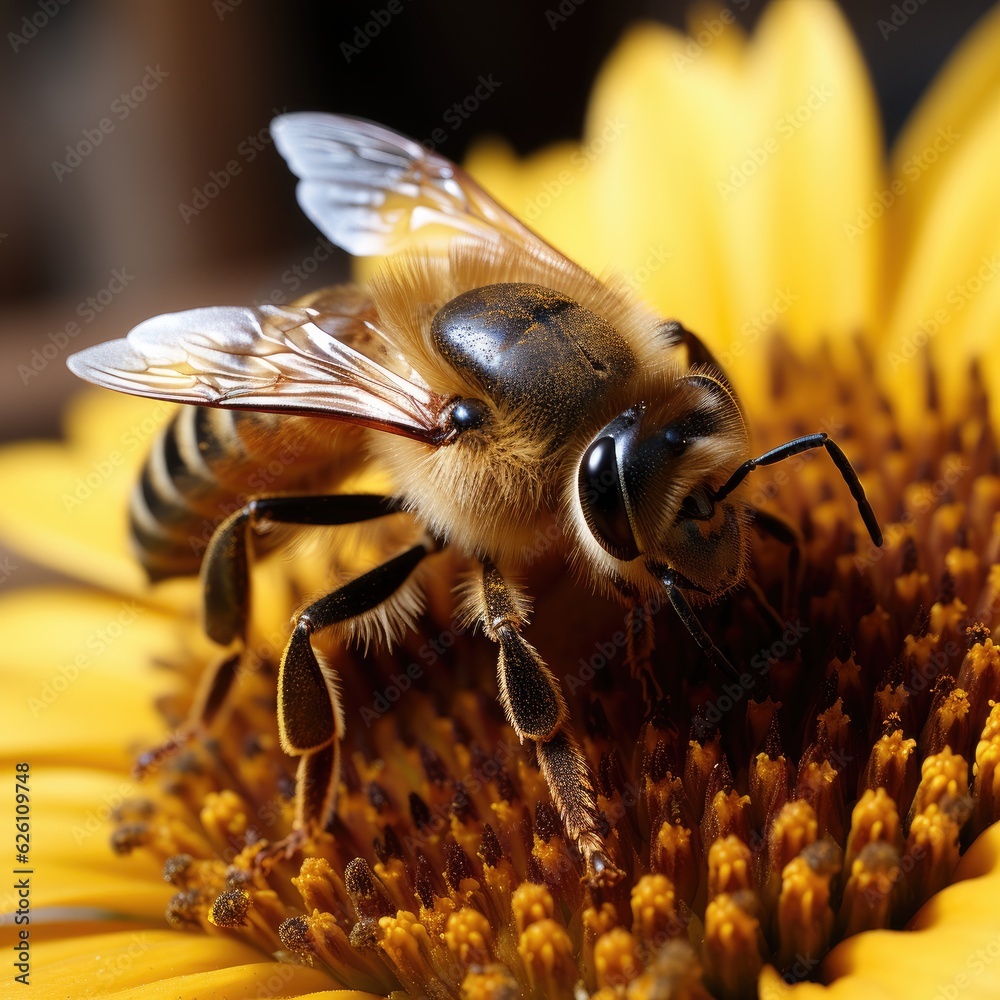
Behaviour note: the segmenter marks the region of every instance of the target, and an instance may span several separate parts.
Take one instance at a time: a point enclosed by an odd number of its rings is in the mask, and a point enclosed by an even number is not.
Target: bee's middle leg
[[[282,656],[278,682],[278,718],[280,743],[286,754],[302,757],[297,774],[295,828],[299,831],[329,828],[335,816],[336,790],[339,777],[339,746],[344,726],[336,679],[332,669],[320,665],[310,640],[316,633],[375,609],[399,590],[416,567],[434,548],[429,541],[420,543],[310,604],[295,617],[292,633]]]
[[[395,498],[372,494],[258,497],[250,501],[224,521],[212,536],[202,564],[203,614],[205,629],[211,638],[225,646],[237,638],[245,638],[250,600],[248,553],[250,535],[271,524],[286,524],[325,526],[353,524],[399,512],[400,508]]]
[[[536,651],[519,633],[525,622],[523,613],[499,571],[488,560],[483,567],[480,615],[486,634],[500,646],[498,669],[499,696],[509,720],[520,740],[532,739],[536,746],[539,765],[569,838],[578,846],[584,858],[589,879],[595,884],[611,884],[622,876],[609,859],[598,828],[599,818],[591,774],[583,753],[567,725],[568,711],[557,680]]]

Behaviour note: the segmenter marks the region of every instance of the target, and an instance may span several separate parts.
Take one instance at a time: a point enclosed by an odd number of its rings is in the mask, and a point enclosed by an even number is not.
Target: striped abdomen
[[[293,491],[315,492],[317,482],[328,480],[329,464],[335,456],[331,438],[353,429],[332,426],[331,422],[252,411],[242,411],[184,405],[156,440],[130,500],[130,530],[136,552],[151,581],[197,573],[208,543],[219,524],[253,497]],[[340,450],[341,465],[357,449]]]

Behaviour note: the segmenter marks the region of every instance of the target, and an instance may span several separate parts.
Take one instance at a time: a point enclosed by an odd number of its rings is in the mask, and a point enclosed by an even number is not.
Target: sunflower
[[[260,567],[253,652],[217,725],[183,746],[177,731],[216,652],[197,626],[197,581],[184,578],[147,587],[126,543],[125,501],[151,439],[170,415],[166,405],[92,392],[69,404],[66,443],[16,445],[0,454],[0,528],[12,546],[86,584],[11,592],[0,601],[3,746],[21,825],[0,940],[36,996],[148,996],[719,997],[805,995],[953,998],[1000,994],[1000,825],[1000,649],[990,636],[1000,609],[1000,471],[990,404],[1000,387],[988,350],[1000,301],[1000,194],[991,176],[1000,140],[1000,15],[992,14],[955,55],[884,163],[875,103],[857,50],[832,3],[773,5],[747,40],[721,9],[701,12],[691,37],[646,25],[625,36],[595,83],[584,139],[520,160],[499,143],[478,146],[468,165],[483,185],[560,248],[597,272],[613,265],[643,298],[702,334],[740,390],[760,451],[802,432],[827,429],[850,453],[885,528],[886,546],[873,548],[828,461],[803,455],[754,479],[754,503],[792,527],[754,542],[751,585],[705,613],[706,626],[741,668],[747,683],[707,684],[698,651],[665,615],[654,664],[660,692],[614,672],[614,620],[558,578],[538,601],[538,646],[563,649],[564,687],[595,775],[607,843],[626,878],[613,887],[586,886],[532,756],[518,744],[493,700],[492,653],[450,622],[449,568],[404,650],[342,670],[351,720],[336,831],[288,858],[259,850],[290,830],[292,767],[277,746],[274,670],[293,602],[311,585],[310,556]]]

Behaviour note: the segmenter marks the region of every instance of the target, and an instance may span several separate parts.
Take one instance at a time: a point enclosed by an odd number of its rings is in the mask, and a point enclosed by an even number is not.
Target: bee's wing
[[[97,345],[69,357],[68,365],[74,373],[101,386],[141,396],[225,408],[273,411],[333,418],[390,431],[437,444],[446,439],[441,420],[444,398],[430,391],[406,365],[411,378],[405,378],[352,347],[348,342],[377,342],[384,352],[388,342],[370,320],[354,314],[267,305],[257,307],[211,307],[158,316],[139,324],[123,339]]]
[[[439,226],[458,234],[488,240],[509,240],[562,267],[586,273],[498,204],[460,167],[416,142],[389,129],[361,119],[318,113],[296,113],[280,116],[270,124],[276,146],[298,178],[297,199],[304,212],[331,241],[356,256],[382,256],[404,249],[411,233],[426,226]]]

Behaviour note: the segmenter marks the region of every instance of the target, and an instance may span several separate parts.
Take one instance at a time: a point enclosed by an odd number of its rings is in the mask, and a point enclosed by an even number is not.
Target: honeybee
[[[498,696],[519,739],[534,741],[539,765],[571,841],[578,846],[590,878],[599,882],[616,874],[602,843],[595,793],[587,762],[571,731],[560,683],[525,636],[528,598],[513,582],[540,534],[555,525],[567,563],[594,590],[634,607],[665,595],[704,653],[722,672],[738,674],[700,625],[692,604],[715,601],[741,584],[747,575],[751,510],[740,486],[752,469],[824,446],[847,482],[874,542],[882,537],[859,480],[841,449],[822,432],[802,437],[752,458],[741,403],[708,349],[678,322],[655,315],[624,285],[597,279],[503,209],[457,165],[389,129],[353,118],[307,113],[280,116],[271,124],[274,143],[298,178],[298,203],[328,239],[354,255],[385,258],[366,288],[351,285],[325,290],[302,305],[204,308],[150,318],[121,339],[85,350],[68,359],[73,372],[103,387],[195,406],[181,409],[154,448],[131,502],[132,534],[152,579],[202,572],[206,631],[224,646],[245,637],[249,611],[248,553],[252,541],[277,524],[336,525],[405,514],[417,539],[379,566],[306,606],[294,616],[278,678],[278,723],[283,751],[298,758],[295,829],[329,828],[335,816],[343,715],[332,670],[312,647],[315,633],[350,623],[358,633],[395,635],[420,601],[420,565],[443,546],[455,546],[478,569],[462,595],[462,610],[498,646]],[[250,499],[217,528],[202,558],[189,544],[191,529],[248,470],[262,466],[291,440],[297,443],[277,486]],[[317,471],[337,461],[375,463],[392,485],[387,495],[316,494]],[[221,700],[234,667],[227,660],[201,713],[204,723]],[[447,239],[446,250],[413,247],[418,229]]]

